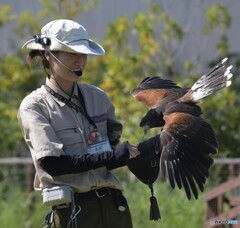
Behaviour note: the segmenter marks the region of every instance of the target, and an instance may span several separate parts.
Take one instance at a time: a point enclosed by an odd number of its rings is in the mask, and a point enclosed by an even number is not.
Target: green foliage
[[[150,1],[149,8],[143,13],[135,13],[133,21],[123,16],[110,23],[106,32],[106,36],[101,43],[108,53],[103,57],[90,57],[88,65],[84,73],[83,82],[94,84],[106,91],[115,106],[117,116],[124,125],[123,140],[128,140],[132,143],[138,143],[143,132],[138,125],[141,118],[147,110],[145,106],[132,98],[130,92],[145,76],[158,75],[164,78],[171,78],[181,86],[190,87],[206,70],[196,72],[197,62],[185,58],[180,64],[176,62],[175,54],[185,37],[182,25],[171,17],[161,6]],[[27,66],[22,53],[17,52],[3,56],[0,60],[0,129],[3,129],[0,135],[0,144],[1,156],[19,155],[22,149],[22,135],[17,120],[17,111],[22,98],[37,87],[45,75],[39,68],[40,62],[36,62],[32,67]],[[155,184],[155,191],[161,211],[162,220],[158,222],[152,222],[148,221],[149,213],[149,200],[150,192],[148,187],[135,180],[128,179],[130,174],[120,169],[118,176],[123,175],[123,182],[127,198],[130,206],[135,227],[203,227],[203,200],[201,195],[198,201],[192,200],[188,202],[183,191],[171,190],[166,183],[159,181]],[[240,122],[240,111],[239,106],[240,98],[237,94],[239,87],[239,81],[235,79],[232,86],[224,91],[206,99],[200,104],[203,109],[204,116],[214,127],[220,146],[218,157],[233,156],[239,157],[240,126],[236,123]],[[73,19],[89,9],[98,5],[98,0],[85,1],[79,0],[66,1],[68,0],[59,1],[41,0],[43,9],[37,13],[27,9],[19,15],[12,14],[12,6],[0,6],[0,26],[5,25],[10,21],[15,19],[19,25],[15,28],[16,35],[25,40],[34,34],[38,34],[44,22],[59,18],[66,18]],[[29,196],[23,193],[21,188],[0,187],[0,205],[2,209],[0,215],[1,227],[40,227],[48,210],[42,203],[40,196],[34,194]],[[231,17],[226,7],[220,4],[215,4],[206,10],[206,22],[203,31],[206,35],[211,35],[216,29],[220,29],[216,49],[220,57],[227,55],[234,64],[239,67],[240,63],[239,53],[228,53],[229,49],[227,31],[231,23]],[[36,206],[29,212],[29,202],[32,196],[36,196]],[[148,136],[157,134],[158,130],[151,130]],[[212,180],[217,180],[214,176]]]
[[[217,133],[219,144],[219,150],[222,152],[218,154],[221,157],[225,157],[230,155],[238,158],[240,152],[240,148],[235,145],[234,140],[239,141],[239,127],[237,123],[240,119],[240,111],[236,108],[236,104],[239,102],[235,92],[229,88],[222,92],[215,95],[213,98],[209,99],[207,104],[209,107],[203,104],[202,106],[204,111],[204,115],[208,118],[211,119],[211,123],[215,129],[218,129]],[[234,119],[235,121],[226,122],[226,120],[232,120]],[[219,110],[216,112],[211,110]],[[211,109],[208,108],[211,107]]]
[[[219,41],[217,45],[217,50],[222,54],[227,54],[228,50],[228,39],[226,33],[227,33],[227,29],[230,27],[231,23],[231,17],[227,8],[221,4],[215,4],[207,9],[206,12],[206,23],[207,23],[203,30],[205,33],[210,34],[219,27],[221,34]]]
[[[12,14],[12,6],[8,5],[2,5],[4,6],[0,6],[0,27],[4,25],[4,24],[13,20],[17,17],[16,16],[15,14]]]
[[[181,86],[188,87],[201,75],[195,71],[197,64],[191,60],[184,60],[182,64],[177,66],[173,59],[179,44],[184,38],[184,33],[181,25],[170,16],[161,6],[150,1],[149,8],[145,13],[135,13],[133,21],[123,16],[110,23],[106,32],[106,36],[102,42],[107,54],[103,57],[91,56],[83,78],[83,82],[94,84],[106,91],[115,106],[117,116],[124,125],[123,141],[127,139],[136,144],[141,138],[142,132],[138,125],[141,118],[147,110],[145,106],[131,97],[130,92],[146,75],[158,75],[167,78],[171,78]],[[2,118],[0,122],[1,129],[7,129],[0,135],[2,155],[8,155],[17,150],[22,141],[21,133],[16,118],[17,110],[20,102],[23,97],[38,86],[39,81],[43,79],[45,74],[39,70],[40,61],[31,67],[27,67],[23,55],[17,52],[16,55],[7,55],[2,57],[0,65],[0,109]],[[235,123],[238,119],[238,111],[234,107],[240,102],[235,90],[229,89],[219,95],[208,98],[201,103],[206,118],[212,123],[221,142],[221,155],[237,154],[239,131]],[[17,17],[18,25],[15,31],[21,37],[28,37],[39,32],[40,28],[45,22],[46,18],[51,19],[63,17],[72,19],[91,7],[97,6],[98,2],[94,0],[84,3],[80,0],[54,2],[47,0],[42,0],[43,9],[37,13],[29,10],[24,11]],[[205,31],[209,33],[219,27],[222,32],[216,49],[220,50],[221,55],[228,50],[228,39],[226,32],[232,21],[227,8],[219,4],[215,4],[206,10],[206,20]],[[9,18],[13,18],[10,12],[11,7],[1,7],[4,16],[9,12]],[[236,64],[240,58],[234,57]],[[148,134],[156,134],[155,130]],[[223,106],[219,107],[220,99]],[[236,79],[233,84],[239,84]],[[219,110],[214,116],[215,110]],[[228,112],[225,110],[233,110]]]
[[[79,0],[71,0],[73,1],[66,0],[56,1],[42,0],[43,9],[44,10],[39,13],[40,18],[38,18],[42,20],[45,18],[51,19],[64,18],[72,19],[76,18],[79,14],[81,12],[87,11],[91,8],[97,6],[98,4],[97,0],[91,0],[87,1]]]
[[[34,227],[40,227],[44,222],[45,215],[47,214],[49,209],[44,205],[42,204],[42,200],[40,195],[34,192],[28,194],[24,191],[18,186],[15,186],[15,188],[9,188],[3,185],[0,185],[0,196],[1,194],[0,201],[1,211],[0,215],[1,225],[2,228],[13,227],[23,227],[27,228]]]
[[[35,72],[32,68],[26,66],[25,60],[18,57],[20,56],[15,56],[8,54],[3,57],[0,62],[0,85],[1,89],[0,96],[0,111],[2,119],[0,122],[0,128],[5,130],[0,133],[0,147],[2,156],[10,156],[10,152],[16,155],[19,145],[21,142],[22,136],[17,120],[17,115],[18,107],[23,97],[27,95],[27,92],[33,90],[36,86],[37,82],[39,81],[40,75]]]
[[[149,199],[150,195],[149,187],[138,182],[130,182],[125,188],[126,196],[128,200],[130,207],[132,215],[134,227],[145,228],[143,227],[152,228],[160,227],[163,228],[167,228],[171,227],[178,228],[184,227],[188,228],[192,228],[193,226],[197,228],[203,227],[203,221],[204,219],[203,214],[204,208],[204,204],[202,196],[197,200],[191,199],[193,200],[188,201],[184,192],[177,189],[173,190],[170,188],[168,183],[157,180],[154,187],[155,193],[158,203],[161,215],[161,220],[154,222],[149,220],[150,203]]]
[[[120,119],[124,126],[124,132],[123,139],[130,139],[136,143],[140,139],[142,132],[138,125],[141,118],[146,111],[146,107],[133,99],[129,93],[140,81],[144,77],[148,75],[161,75],[158,71],[161,66],[163,74],[165,71],[173,75],[173,68],[172,61],[171,42],[178,42],[182,37],[182,32],[180,26],[175,22],[163,11],[159,5],[152,4],[146,14],[140,13],[135,14],[133,21],[123,16],[110,24],[107,31],[107,35],[103,42],[107,55],[103,57],[94,57],[94,61],[89,61],[85,74],[90,76],[83,78],[84,82],[97,85],[103,89],[110,97],[116,108],[117,117]],[[168,47],[169,52],[164,52],[160,47]],[[163,35],[158,34],[158,28],[163,30]],[[129,44],[134,41],[134,45],[132,48]]]
[[[227,8],[221,4],[219,3],[220,4],[215,4],[210,7],[206,9],[206,19],[207,25],[205,28],[205,32],[210,32],[217,27],[219,27],[223,30],[226,31],[229,26],[230,26],[231,22],[231,17]]]
[[[124,193],[127,199],[131,212],[134,227],[139,228],[157,228],[155,227],[167,228],[171,227],[178,228],[184,227],[189,228],[195,227],[198,228],[203,227],[203,214],[204,204],[202,196],[197,200],[188,201],[183,191],[177,190],[171,190],[167,184],[163,182],[157,181],[154,188],[162,219],[155,222],[149,220],[150,200],[149,202],[150,192],[149,187],[135,180],[128,180],[127,182],[123,182],[125,190]],[[35,192],[28,194],[16,184],[14,188],[7,187],[1,183],[0,188],[0,203],[1,211],[0,216],[1,224],[1,228],[17,227],[36,228],[40,227],[43,225],[46,214],[50,211],[49,207],[43,205],[41,195]]]
[[[18,17],[18,26],[15,30],[20,37],[28,37],[39,33],[42,25],[49,21],[58,19],[63,18],[73,19],[77,17],[80,13],[88,10],[93,7],[97,7],[98,3],[97,0],[88,0],[90,1],[77,0],[67,1],[69,0],[59,1],[41,0],[42,5],[43,9],[37,12],[33,12],[30,10],[26,10],[21,13]]]
[[[18,156],[21,152],[22,136],[17,119],[17,113],[20,102],[27,94],[38,87],[39,83],[46,76],[39,68],[42,62],[37,62],[30,67],[26,65],[25,57],[22,55],[26,52],[19,53],[17,49],[15,54],[7,54],[1,57],[0,66],[0,111],[1,117],[0,124],[0,128],[5,130],[0,135],[0,142],[1,156]],[[67,1],[61,1],[59,3],[47,0],[43,0],[42,3],[44,9],[38,13],[26,10],[19,15],[12,14],[12,6],[7,5],[0,7],[0,26],[6,24],[13,19],[17,20],[18,25],[14,30],[19,37],[30,37],[34,34],[39,33],[40,29],[44,23],[45,18],[54,19],[62,17],[72,19],[78,15],[80,10],[80,4],[83,11],[97,5],[97,1],[93,0],[83,4],[81,0]],[[42,24],[38,22],[42,20]]]

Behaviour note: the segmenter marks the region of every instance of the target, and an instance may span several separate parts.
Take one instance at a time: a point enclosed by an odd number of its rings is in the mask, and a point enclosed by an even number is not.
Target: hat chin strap
[[[70,71],[74,73],[79,77],[82,75],[82,70],[80,69],[71,69],[63,63],[50,51],[49,52],[54,58],[54,59],[64,67]]]

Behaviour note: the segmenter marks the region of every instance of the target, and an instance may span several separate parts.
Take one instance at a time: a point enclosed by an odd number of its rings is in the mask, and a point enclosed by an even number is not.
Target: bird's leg
[[[144,132],[141,138],[141,142],[145,141],[144,140],[144,136],[145,138],[146,133]]]
[[[148,130],[145,128],[143,128],[143,134],[141,138],[142,143],[144,140],[145,135],[146,135]]]

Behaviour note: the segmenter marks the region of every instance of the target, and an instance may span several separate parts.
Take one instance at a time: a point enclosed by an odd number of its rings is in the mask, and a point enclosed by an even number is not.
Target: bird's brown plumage
[[[164,80],[159,77],[147,77],[141,81],[137,88],[132,91],[131,93],[133,97],[139,101],[143,102],[148,108],[152,108],[157,104],[164,98],[171,94],[173,90],[179,91],[180,87],[178,87],[175,83],[170,80]]]
[[[154,90],[148,89],[150,90],[144,90],[137,92],[139,93],[133,94],[133,97],[137,99],[137,100],[142,102],[149,108],[153,107],[158,103],[171,92],[168,90],[163,89],[161,90]]]
[[[172,189],[176,184],[180,188],[184,187],[188,199],[190,199],[192,194],[198,199],[197,185],[202,192],[203,190],[205,181],[209,174],[209,170],[213,162],[211,154],[216,154],[218,150],[218,143],[213,129],[210,124],[205,121],[201,116],[202,112],[200,107],[196,104],[198,100],[219,90],[230,85],[229,78],[231,77],[230,68],[225,65],[226,60],[222,61],[201,78],[189,89],[183,89],[170,80],[164,80],[159,77],[147,77],[139,84],[137,88],[132,91],[132,96],[149,107],[149,111],[141,121],[140,126],[150,128],[162,126],[162,131],[160,135],[160,145],[155,146],[159,150],[155,152],[160,153],[160,171],[163,176],[168,179]]]

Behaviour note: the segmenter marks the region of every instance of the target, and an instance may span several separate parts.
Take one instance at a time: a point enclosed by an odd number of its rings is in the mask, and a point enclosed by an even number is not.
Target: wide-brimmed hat
[[[63,51],[73,53],[79,53],[97,55],[104,55],[105,52],[102,46],[89,39],[87,30],[81,25],[71,20],[64,19],[55,20],[50,22],[44,26],[41,30],[41,34],[35,35],[34,38],[28,41],[24,44],[22,48],[25,48],[33,50],[38,50],[59,51]]]

